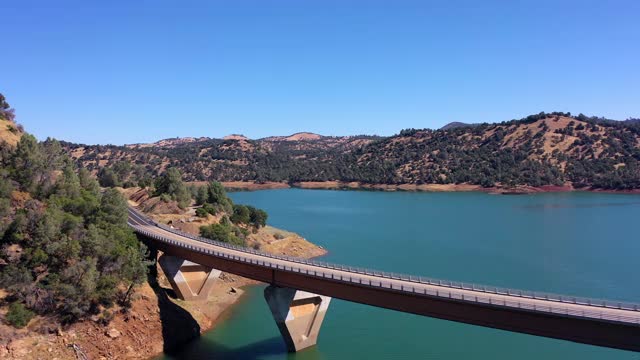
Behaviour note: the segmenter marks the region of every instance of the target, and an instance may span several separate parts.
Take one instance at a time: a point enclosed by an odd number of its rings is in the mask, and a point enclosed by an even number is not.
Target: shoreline
[[[186,311],[199,324],[199,335],[179,344],[174,348],[178,352],[192,341],[202,337],[202,335],[215,329],[218,325],[232,316],[234,310],[245,298],[247,288],[261,284],[260,282],[229,273],[223,272],[212,288],[207,300],[203,301],[182,301],[174,298],[169,300]],[[267,225],[247,237],[247,247],[257,245],[260,250],[270,253],[293,256],[308,259],[324,256],[328,253],[326,249],[307,240],[298,234],[290,231]],[[200,226],[218,223],[219,217],[210,215],[204,218],[195,216],[195,207],[190,207],[178,213],[174,213],[165,208],[154,209],[154,208],[144,210],[145,205],[154,204],[153,200],[144,189],[134,188],[130,189],[122,189],[123,194],[129,199],[129,204],[140,209],[148,216],[158,222],[169,224],[182,231],[193,234],[198,236]],[[156,262],[157,278],[158,284],[165,289],[170,290],[171,286],[161,268]],[[149,355],[148,359],[156,359],[166,354],[166,350]]]
[[[261,282],[229,273],[223,272],[211,291],[207,300],[189,302],[173,299],[172,301],[189,313],[200,326],[199,336],[182,343],[172,351],[178,353],[192,342],[202,338],[207,333],[214,330],[220,324],[232,317],[239,304],[246,300],[246,292],[248,288],[261,285]],[[261,250],[270,253],[295,256],[307,259],[317,258],[327,255],[328,251],[324,248],[308,241],[299,234],[267,225],[257,233],[253,234],[252,242],[261,244]],[[157,221],[165,223],[171,221],[179,229],[186,232],[197,234],[197,227],[193,227],[191,222],[182,222],[178,219],[189,218],[189,212],[182,214],[146,214]],[[163,288],[172,289],[161,269],[158,267],[158,281]],[[149,359],[158,359],[166,355],[166,350],[149,356]],[[204,225],[214,220],[212,216],[204,220]],[[274,237],[275,233],[282,234],[285,238],[279,239]]]
[[[226,304],[218,313],[217,317],[211,321],[209,326],[200,328],[200,336],[189,341],[183,344],[181,347],[186,347],[192,342],[201,339],[206,334],[216,329],[216,327],[226,321],[230,320],[239,305],[247,300],[247,289],[262,285],[267,285],[269,284],[246,278],[239,277],[243,283],[235,287],[238,291],[239,295],[238,294],[233,302]],[[164,351],[149,358],[149,360],[159,358],[166,355]],[[325,253],[315,256],[308,257],[307,259],[316,259],[327,255],[328,251],[325,250]],[[229,274],[234,277],[238,275]],[[211,300],[208,300],[204,303],[207,303]]]
[[[397,191],[410,192],[481,192],[490,194],[509,195],[544,193],[560,193],[577,192],[623,194],[640,194],[640,189],[627,189],[623,190],[592,188],[576,188],[569,184],[559,186],[555,185],[545,185],[537,187],[522,185],[510,188],[500,186],[486,187],[470,184],[365,184],[358,182],[324,181],[322,182],[296,182],[292,183],[278,182],[272,182],[258,183],[251,181],[235,181],[231,182],[220,182],[230,192],[267,190],[296,188],[297,189],[330,190],[347,190],[382,191],[393,192]]]

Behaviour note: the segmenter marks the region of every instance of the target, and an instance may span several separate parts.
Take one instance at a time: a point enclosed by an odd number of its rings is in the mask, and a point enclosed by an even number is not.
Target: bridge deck
[[[182,255],[193,261],[208,261],[222,270],[281,286],[294,285],[301,289],[352,301],[452,320],[521,332],[631,350],[640,351],[640,307],[636,304],[616,303],[554,295],[540,295],[525,291],[502,289],[491,290],[485,286],[463,285],[457,287],[450,282],[434,280],[425,281],[419,277],[385,274],[381,272],[326,264],[320,262],[276,256],[249,249],[239,248],[193,236],[162,225],[156,224],[131,209],[129,223],[137,233],[152,239],[175,251],[181,251]],[[537,314],[546,320],[555,320],[555,327],[567,325],[585,327],[577,324],[588,324],[595,327],[593,331],[610,332],[601,336],[611,338],[605,341],[593,340],[591,334],[564,336],[561,329],[539,331],[536,327],[549,325],[534,325],[530,326],[510,325],[518,316],[523,319],[534,319]],[[399,303],[403,302],[401,294],[417,297],[439,301],[429,303],[430,308],[437,309],[436,304],[447,302],[462,305],[455,314],[448,310],[431,310],[412,304],[380,303],[384,293],[393,293]],[[346,291],[334,284],[349,285],[355,289]],[[502,316],[499,310],[508,310],[509,315]],[[322,286],[316,285],[317,279],[325,281]],[[360,296],[352,293],[358,291],[369,294]],[[363,289],[375,289],[376,292],[368,292]],[[484,309],[477,314],[473,313],[476,309]],[[563,319],[574,321],[557,322]]]

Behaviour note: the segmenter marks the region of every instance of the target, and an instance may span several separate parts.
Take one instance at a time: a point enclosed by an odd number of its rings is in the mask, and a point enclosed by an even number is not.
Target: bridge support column
[[[274,286],[270,285],[264,291],[265,298],[269,306],[275,321],[286,344],[289,352],[296,352],[316,344],[320,328],[331,299],[330,297],[315,294],[294,289]]]
[[[215,280],[220,276],[221,271],[207,267],[173,256],[163,254],[159,259],[159,263],[161,267],[177,296],[181,299],[187,301],[206,301]]]

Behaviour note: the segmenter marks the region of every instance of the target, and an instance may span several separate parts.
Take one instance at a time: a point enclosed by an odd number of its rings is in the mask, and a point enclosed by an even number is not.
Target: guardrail
[[[377,277],[382,279],[395,280],[400,280],[414,284],[410,287],[402,285],[398,288],[393,282],[375,281],[370,280],[363,282],[361,277],[346,276],[303,269],[298,267],[276,264],[266,261],[261,261],[195,246],[160,236],[130,224],[138,233],[151,238],[195,251],[215,256],[293,272],[304,273],[308,275],[355,283],[361,285],[386,288],[394,290],[480,303],[572,316],[586,317],[619,322],[640,324],[640,317],[605,314],[595,311],[574,310],[568,307],[556,306],[563,304],[569,304],[631,311],[640,313],[640,305],[635,303],[617,302],[579,297],[575,297],[553,294],[486,286],[461,282],[456,282],[440,280],[418,276],[399,274],[329,263],[315,260],[309,260],[295,257],[271,254],[252,249],[229,244],[189,234],[168,226],[157,223],[140,214],[136,210],[130,209],[134,214],[145,222],[177,235],[208,244],[232,250],[288,262],[310,265],[325,269]],[[481,293],[548,301],[551,305],[545,306],[539,306],[518,301],[498,300],[491,297],[479,295],[470,296],[450,290],[469,290]],[[428,285],[442,287],[443,291],[417,287],[414,285]]]

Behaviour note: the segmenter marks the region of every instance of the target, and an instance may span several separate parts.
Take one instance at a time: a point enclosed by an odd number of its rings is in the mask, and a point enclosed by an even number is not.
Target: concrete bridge
[[[224,271],[270,284],[265,290],[265,298],[289,350],[293,352],[315,345],[324,316],[332,297],[368,305],[458,322],[600,346],[636,351],[640,351],[640,305],[506,289],[402,275],[302,259],[268,254],[250,249],[238,247],[191,235],[152,221],[130,208],[129,224],[139,236],[152,246],[164,253],[160,260],[160,264],[178,295],[184,299],[207,299],[209,283]]]

